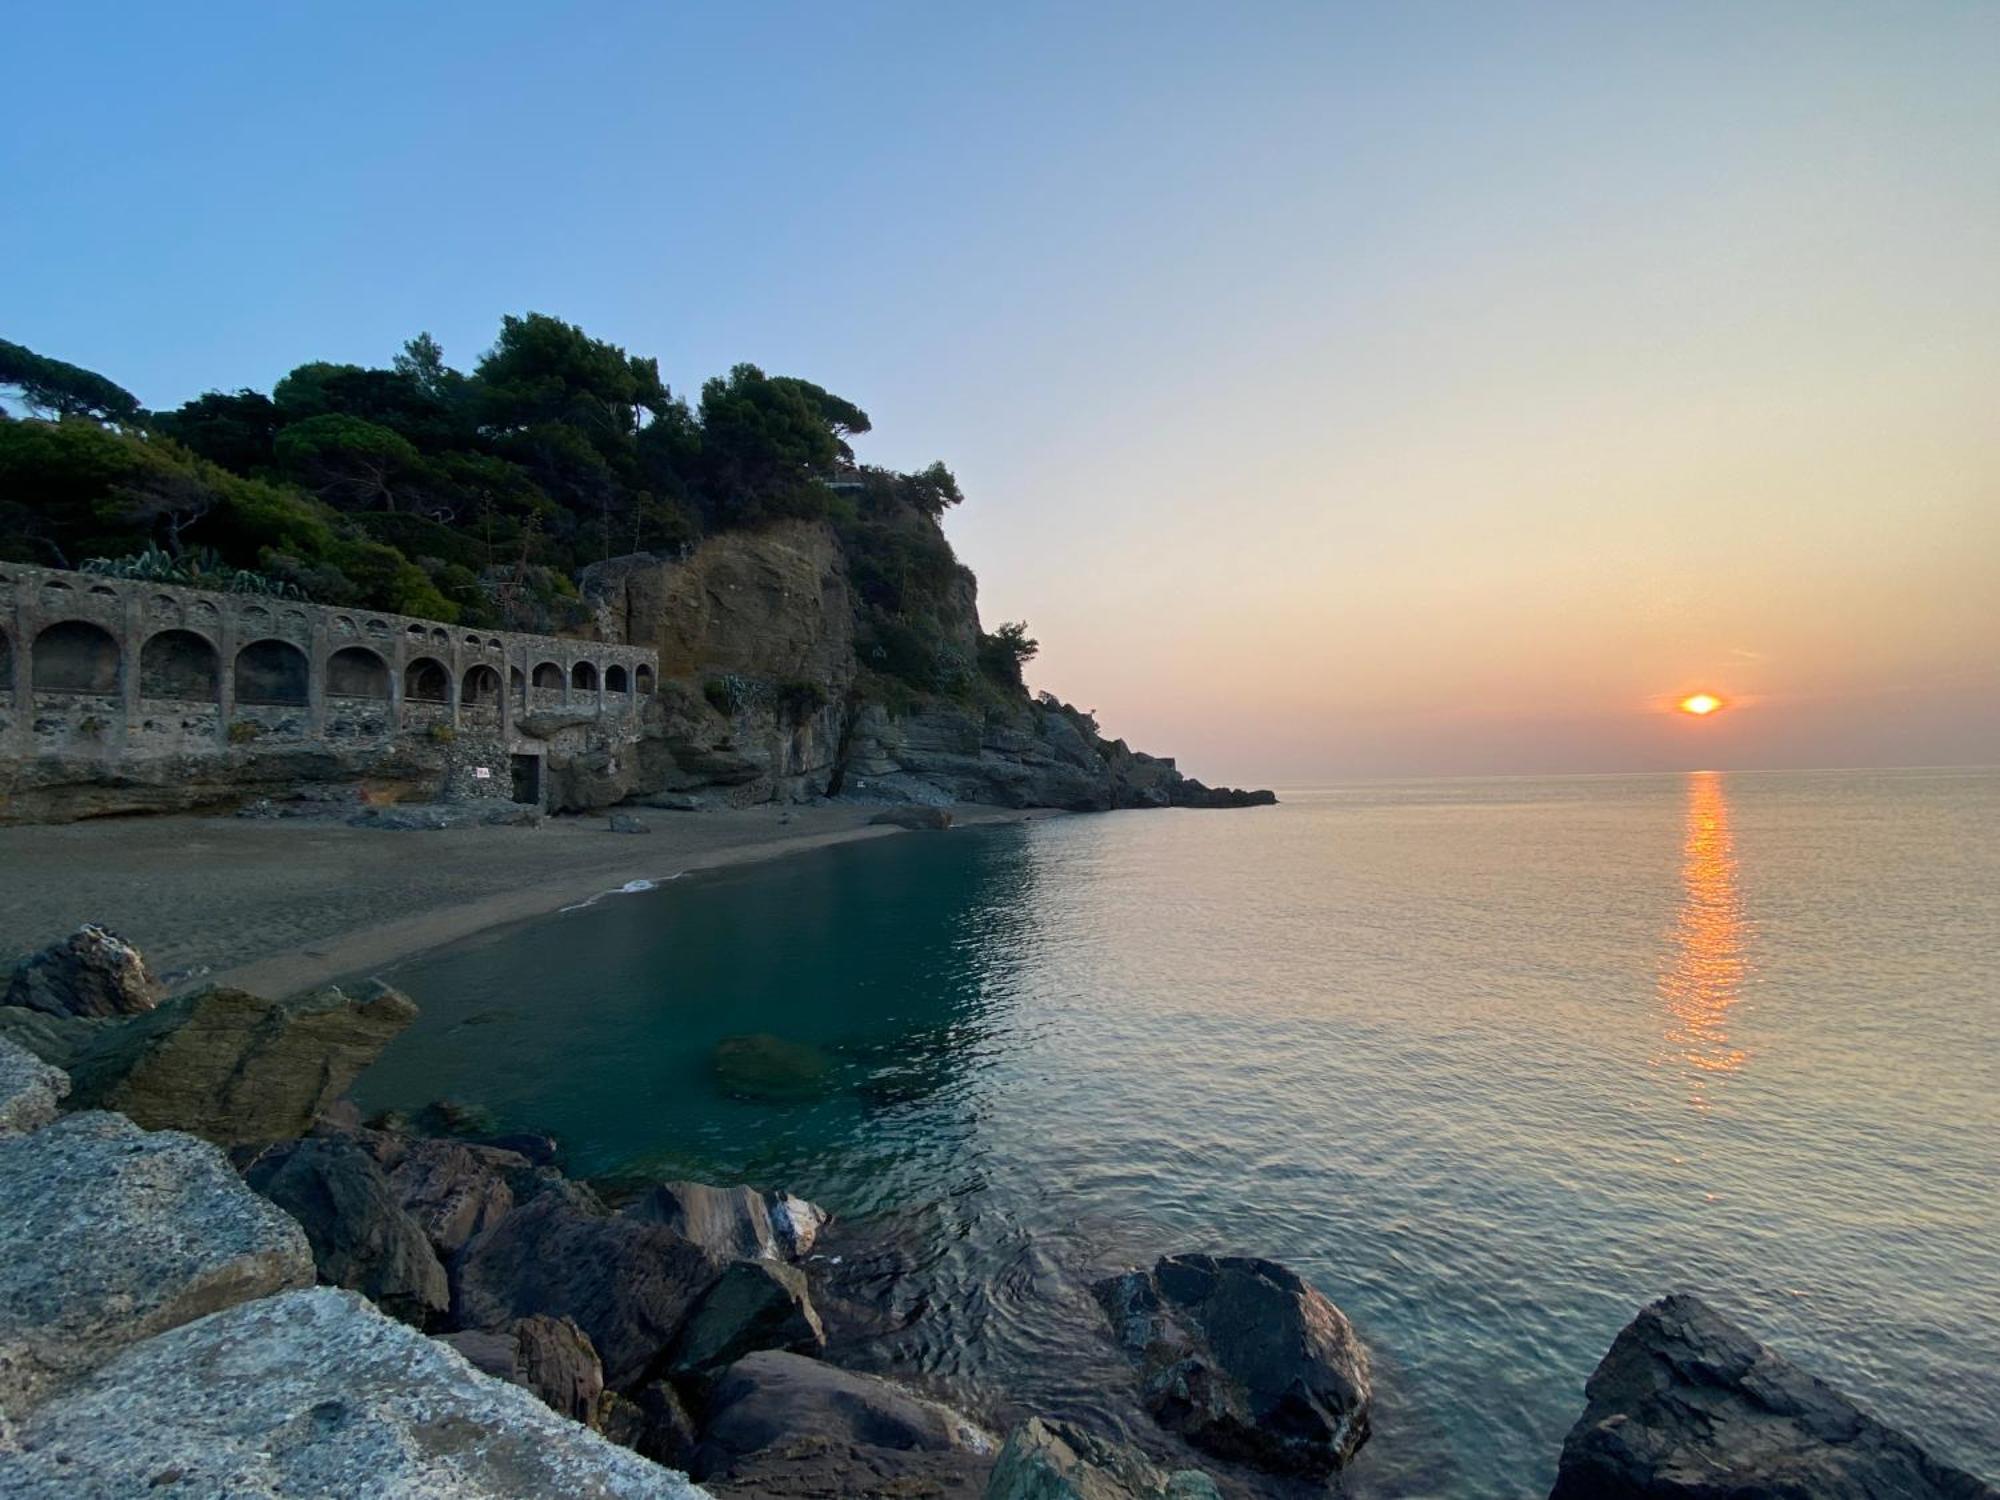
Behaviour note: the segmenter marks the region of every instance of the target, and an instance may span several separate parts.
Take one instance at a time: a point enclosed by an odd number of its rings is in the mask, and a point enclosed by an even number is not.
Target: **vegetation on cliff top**
[[[313,599],[471,623],[558,630],[581,619],[576,576],[589,562],[643,551],[670,556],[706,535],[796,518],[824,519],[836,526],[863,597],[862,632],[892,672],[937,678],[937,643],[896,658],[900,630],[929,638],[959,570],[935,519],[963,496],[942,462],[910,475],[856,466],[849,439],[871,428],[863,409],[816,384],[742,364],[704,383],[694,406],[667,389],[656,364],[551,316],[505,317],[497,340],[468,374],[449,367],[436,340],[421,333],[384,369],[316,361],[301,365],[265,391],[211,391],[169,412],[147,412],[132,394],[101,375],[0,340],[0,390],[31,418],[0,417],[0,558],[74,569],[97,557],[122,570],[250,575]]]

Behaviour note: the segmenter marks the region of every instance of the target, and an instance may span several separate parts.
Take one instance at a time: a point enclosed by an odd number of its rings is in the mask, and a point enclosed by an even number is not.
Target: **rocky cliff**
[[[1173,761],[1132,751],[1121,741],[1104,739],[1088,714],[976,672],[946,678],[950,690],[927,690],[875,667],[860,619],[864,606],[850,574],[850,549],[829,524],[801,522],[714,538],[679,559],[622,558],[586,570],[583,587],[605,639],[658,650],[663,684],[637,754],[612,765],[572,767],[557,783],[559,807],[599,807],[620,799],[677,805],[691,798],[732,804],[844,794],[923,803],[963,801],[1076,810],[1179,806],[1237,806],[1276,800],[1270,795],[1209,788],[1179,772]],[[955,565],[928,601],[920,625],[945,664],[976,661],[982,635],[973,575]]]

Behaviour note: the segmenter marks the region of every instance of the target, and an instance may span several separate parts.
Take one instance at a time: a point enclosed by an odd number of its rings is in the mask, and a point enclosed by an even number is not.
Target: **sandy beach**
[[[649,834],[611,834],[602,817],[552,819],[539,828],[478,827],[417,831],[362,829],[315,821],[176,816],[0,828],[0,961],[10,962],[88,921],[104,924],[138,945],[172,992],[218,981],[270,995],[285,995],[642,880],[770,858],[855,839],[915,835],[868,824],[877,806],[832,804],[691,813],[648,812]],[[961,806],[954,814],[961,825],[1052,816],[1048,813]]]

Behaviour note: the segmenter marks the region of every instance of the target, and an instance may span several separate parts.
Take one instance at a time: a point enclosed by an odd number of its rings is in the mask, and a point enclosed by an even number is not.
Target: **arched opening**
[[[32,659],[32,683],[35,691],[104,695],[116,695],[120,690],[121,653],[116,639],[102,627],[79,621],[66,621],[46,627],[35,638]]]
[[[635,669],[635,683],[636,691],[642,695],[649,695],[653,693],[655,685],[654,672],[649,666],[642,664]]]
[[[415,702],[444,703],[449,701],[450,673],[443,663],[428,657],[419,657],[409,662],[405,674],[405,700]]]
[[[172,628],[158,633],[145,642],[141,653],[140,691],[143,696],[213,703],[219,700],[220,674],[219,654],[209,641],[195,633]]]
[[[461,699],[462,704],[469,706],[496,706],[501,692],[501,680],[497,671],[489,665],[475,665],[467,671],[463,679]]]
[[[299,706],[308,703],[309,665],[305,653],[291,643],[270,639],[253,641],[240,650],[234,664],[235,699],[239,703],[249,705]]]
[[[629,691],[629,685],[627,671],[622,665],[612,664],[605,669],[605,688],[607,692],[625,693]]]
[[[574,664],[571,674],[571,689],[595,692],[597,686],[597,672],[594,664],[586,661],[580,661]]]
[[[329,657],[327,669],[327,693],[333,697],[384,700],[390,698],[391,680],[389,667],[382,657],[372,650],[357,646],[341,648]]]
[[[560,666],[551,662],[543,662],[533,669],[532,683],[535,688],[559,691],[564,687],[564,679]]]

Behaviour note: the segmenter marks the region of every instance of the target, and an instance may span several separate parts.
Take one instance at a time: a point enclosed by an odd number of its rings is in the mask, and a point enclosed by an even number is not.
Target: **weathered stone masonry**
[[[532,715],[586,723],[636,738],[643,701],[656,690],[657,653],[635,647],[460,627],[402,616],[0,563],[0,755],[10,760],[87,759],[112,765],[223,752],[251,741],[271,750],[291,745],[364,750],[414,735],[465,734],[512,754],[540,755],[545,741],[520,732]]]

